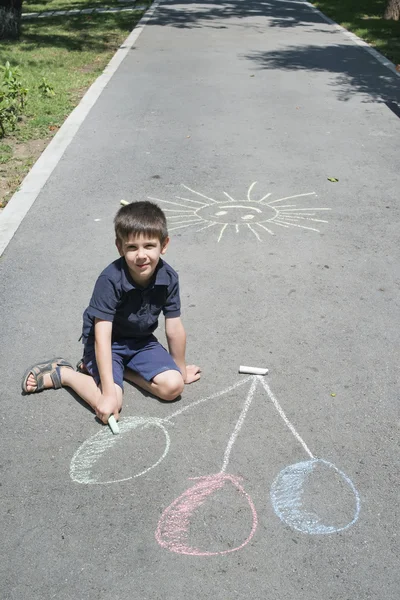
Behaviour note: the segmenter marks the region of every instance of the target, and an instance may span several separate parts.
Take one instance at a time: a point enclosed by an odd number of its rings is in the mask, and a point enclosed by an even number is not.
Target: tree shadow
[[[105,34],[99,35],[98,24],[100,20],[102,27],[109,26],[110,30],[120,28],[128,30],[136,24],[138,18],[137,13],[108,13],[106,14],[83,15],[72,17],[48,17],[44,19],[27,22],[23,24],[23,33],[21,39],[24,50],[36,50],[45,47],[52,47],[63,48],[73,52],[102,52],[109,48],[110,41],[114,36],[114,31],[109,35]]]
[[[235,1],[218,3],[212,0],[203,0],[199,3],[194,0],[173,0],[167,3],[159,5],[155,14],[149,23],[150,25],[169,26],[180,28],[194,28],[209,27],[226,28],[226,25],[217,25],[218,20],[226,21],[228,19],[243,19],[251,17],[267,17],[269,21],[268,25],[272,27],[283,27],[288,28],[308,25],[315,23],[324,23],[323,19],[315,12],[306,5],[290,0],[281,0],[277,2],[262,0]],[[250,22],[249,27],[255,27]],[[265,30],[265,26],[261,27]]]
[[[293,71],[302,70],[331,73],[334,77],[332,84],[338,91],[338,97],[345,102],[356,93],[364,95],[364,101],[375,102],[399,102],[400,88],[398,78],[364,49],[351,43],[338,41],[325,45],[297,45],[269,52],[255,52],[244,57],[257,63],[260,69],[271,69]],[[236,20],[235,26],[244,26],[268,34],[268,28],[297,29],[299,32],[328,35],[330,40],[342,39],[342,34],[330,26],[320,14],[305,4],[291,0],[270,1],[266,0],[249,0],[245,2],[234,1],[217,4],[211,0],[194,1],[173,0],[159,6],[149,25],[170,26],[180,28],[198,28],[203,27],[226,28],[228,19]],[[392,24],[387,25],[380,20],[375,24],[369,19],[359,16],[360,20],[367,26],[387,29],[386,33],[393,32]],[[263,17],[268,19],[261,25],[250,17]],[[243,19],[248,19],[248,23],[243,23]]]
[[[256,52],[243,56],[249,60],[254,61],[260,69],[300,72],[298,71],[323,72],[332,74],[334,78],[331,83],[333,87],[338,88],[338,96],[341,101],[348,101],[356,93],[362,95],[365,102],[400,102],[400,90],[399,79],[363,49],[354,45],[346,44],[332,44],[328,46],[309,45],[305,46],[292,46],[279,50],[264,52]]]

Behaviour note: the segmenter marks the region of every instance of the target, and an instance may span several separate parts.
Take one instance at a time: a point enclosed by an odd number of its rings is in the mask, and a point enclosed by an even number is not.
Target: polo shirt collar
[[[142,288],[135,283],[130,273],[124,257],[121,257],[122,265],[122,287],[123,291],[127,292],[133,289],[137,289],[141,290],[146,289],[150,289],[157,285],[169,285],[169,278],[166,266],[163,260],[160,257],[155,273],[155,277],[152,281],[146,288]]]

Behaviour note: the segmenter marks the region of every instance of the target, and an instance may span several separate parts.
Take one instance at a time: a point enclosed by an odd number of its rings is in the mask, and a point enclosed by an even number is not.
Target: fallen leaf
[[[250,77],[254,77],[256,75],[253,74],[251,75],[250,76]]]
[[[327,179],[332,182],[338,182],[339,180],[337,178],[333,177],[328,177]]]
[[[331,396],[334,397],[336,396],[336,393],[331,393]]]
[[[50,131],[53,131],[57,129],[58,127],[54,125],[50,125],[49,128]]]
[[[396,71],[399,72],[400,72],[400,65],[399,63],[396,67]]]

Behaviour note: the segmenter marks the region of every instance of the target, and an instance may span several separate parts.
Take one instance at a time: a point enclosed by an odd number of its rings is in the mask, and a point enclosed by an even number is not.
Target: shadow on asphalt
[[[266,1],[224,2],[220,4],[203,0],[196,2],[174,0],[159,6],[153,18],[149,21],[148,25],[169,26],[180,28],[195,28],[210,27],[220,29],[227,29],[227,20],[233,18],[237,20],[253,17],[268,17],[268,27],[258,25],[249,19],[246,23],[236,25],[268,35],[268,28],[300,28],[306,33],[323,33],[331,42],[327,45],[291,46],[270,52],[255,52],[241,57],[255,63],[259,69],[280,70],[297,72],[301,70],[315,72],[325,72],[336,76],[331,85],[336,89],[339,100],[348,101],[355,93],[364,95],[364,102],[400,103],[400,88],[399,79],[362,48],[343,40],[343,34],[330,28],[322,17],[304,4],[290,1],[270,2]],[[317,25],[325,26],[320,30]]]
[[[368,102],[400,102],[400,84],[399,79],[364,50],[356,46],[348,45],[333,44],[328,46],[317,46],[311,45],[299,47],[292,46],[274,51],[264,52],[256,52],[245,56],[244,58],[254,61],[258,68],[263,69],[298,72],[299,71],[324,72],[332,74],[335,78],[330,85],[334,88],[340,100],[347,101],[356,93],[364,96],[363,101]]]

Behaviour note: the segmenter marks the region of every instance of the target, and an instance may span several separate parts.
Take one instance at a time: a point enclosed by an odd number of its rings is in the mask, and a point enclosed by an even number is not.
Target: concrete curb
[[[378,51],[373,48],[366,42],[353,33],[349,31],[332,20],[323,13],[313,5],[307,1],[303,1],[303,4],[309,7],[314,12],[320,15],[323,20],[330,24],[334,26],[334,29],[343,33],[348,37],[356,44],[362,47],[372,55],[376,60],[389,69],[397,76],[400,77],[400,72],[396,71],[396,65],[389,60],[385,57]]]
[[[2,255],[21,223],[23,219],[31,207],[67,148],[102,92],[142,32],[146,24],[153,15],[160,1],[156,0],[123,43],[101,74],[90,87],[78,105],[72,112],[39,158],[21,184],[18,191],[14,194],[0,215],[0,256]]]

